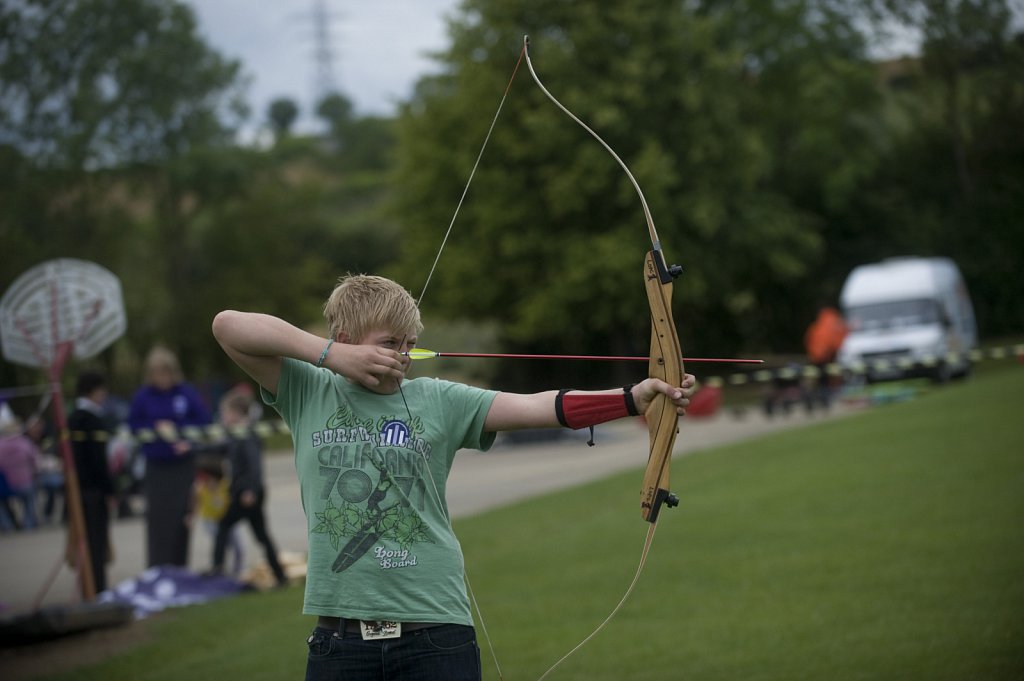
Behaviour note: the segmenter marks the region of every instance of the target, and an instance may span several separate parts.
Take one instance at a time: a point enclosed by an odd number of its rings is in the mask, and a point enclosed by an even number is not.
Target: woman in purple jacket
[[[134,432],[145,429],[156,430],[157,440],[141,444],[146,464],[143,492],[146,502],[147,532],[147,566],[164,565],[188,566],[189,520],[192,487],[195,474],[194,444],[185,437],[182,428],[188,426],[205,426],[211,423],[209,412],[194,388],[185,383],[177,357],[169,350],[159,346],[150,351],[144,365],[144,384],[133,397],[128,423]]]

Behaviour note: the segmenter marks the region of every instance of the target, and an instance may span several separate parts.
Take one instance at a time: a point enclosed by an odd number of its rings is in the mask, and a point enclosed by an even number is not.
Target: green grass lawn
[[[1008,362],[1004,371],[986,373],[973,381],[930,392],[917,400],[676,460],[671,474],[682,505],[664,512],[645,573],[629,602],[607,628],[548,678],[552,679],[839,680],[1024,679],[1024,371]],[[636,567],[647,526],[639,516],[640,470],[458,522],[470,575],[507,681],[533,680],[598,625],[621,597]],[[106,662],[52,679],[247,680],[301,679],[310,618],[300,616],[300,588],[186,608],[154,619],[147,642]],[[485,679],[498,678],[485,648]]]

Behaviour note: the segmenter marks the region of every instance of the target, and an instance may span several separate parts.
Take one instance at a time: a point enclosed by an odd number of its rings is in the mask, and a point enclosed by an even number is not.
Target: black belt
[[[327,616],[318,616],[317,627],[341,633],[361,633],[360,624],[360,620]],[[402,622],[402,632],[405,633],[442,625],[440,623],[412,622]]]

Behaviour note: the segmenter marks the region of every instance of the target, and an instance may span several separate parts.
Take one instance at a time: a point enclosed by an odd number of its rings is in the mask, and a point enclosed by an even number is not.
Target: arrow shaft
[[[630,361],[645,362],[649,361],[650,357],[626,356],[580,355],[546,354],[485,353],[449,352],[437,352],[429,351],[433,357],[450,358],[495,358],[545,360],[575,360],[606,361]],[[764,360],[756,359],[726,358],[691,358],[683,357],[683,362],[703,363],[763,364]],[[414,356],[413,359],[421,359]]]

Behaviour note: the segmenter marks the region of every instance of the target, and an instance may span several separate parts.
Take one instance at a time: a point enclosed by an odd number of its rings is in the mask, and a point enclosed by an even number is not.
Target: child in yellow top
[[[217,459],[199,462],[194,493],[195,497],[195,513],[211,539],[216,541],[219,525],[230,504],[229,481],[224,473],[223,461]],[[244,552],[241,538],[236,527],[231,529],[227,540],[232,556],[232,576],[238,579],[244,564]]]

